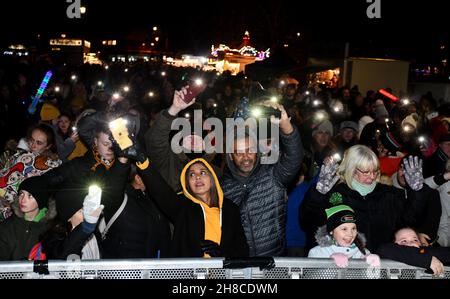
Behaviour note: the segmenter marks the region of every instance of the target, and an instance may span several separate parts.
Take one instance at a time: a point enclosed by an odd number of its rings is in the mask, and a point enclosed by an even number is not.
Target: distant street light
[[[80,12],[81,14],[85,14],[86,12],[86,7],[80,7]]]
[[[157,31],[158,29],[155,25],[153,28],[153,31]]]

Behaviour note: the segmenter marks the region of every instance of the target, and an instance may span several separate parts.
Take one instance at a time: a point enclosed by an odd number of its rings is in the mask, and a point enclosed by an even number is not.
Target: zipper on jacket
[[[247,215],[249,226],[250,233],[251,237],[251,242],[253,246],[253,254],[255,257],[257,253],[256,244],[253,231],[253,225],[251,221],[250,210],[249,212],[248,205],[248,198],[249,194],[247,190],[247,184],[243,184],[242,186],[244,187],[246,195],[245,200],[247,200],[246,206],[247,208]],[[252,256],[251,252],[250,251],[250,256]]]

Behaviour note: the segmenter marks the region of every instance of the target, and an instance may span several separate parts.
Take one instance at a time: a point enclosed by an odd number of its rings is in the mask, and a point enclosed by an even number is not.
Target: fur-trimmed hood
[[[48,206],[47,209],[48,209],[45,215],[39,222],[43,223],[50,220],[55,218],[57,214],[56,208],[56,204],[54,199],[50,199],[48,202]],[[19,218],[24,219],[24,213],[20,211],[18,200],[16,200],[11,204],[11,208],[16,216]]]
[[[322,247],[327,247],[333,245],[334,245],[333,238],[327,231],[326,226],[326,225],[319,227],[317,231],[316,230],[315,238],[318,245]],[[364,234],[359,232],[358,233],[356,237],[360,240],[364,247],[365,247],[366,243],[366,238]]]
[[[393,186],[399,189],[403,189],[404,190],[405,188],[401,186],[398,180],[398,172],[395,172],[391,177]]]

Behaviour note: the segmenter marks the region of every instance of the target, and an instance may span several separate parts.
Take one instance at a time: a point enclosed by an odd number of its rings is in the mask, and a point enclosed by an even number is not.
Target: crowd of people
[[[0,117],[2,154],[0,160],[0,260],[65,259],[73,253],[84,259],[116,258],[293,256],[300,257],[333,258],[338,266],[345,267],[349,258],[364,258],[370,266],[380,266],[380,258],[388,258],[431,269],[437,275],[444,271],[443,264],[450,262],[450,161],[450,104],[437,101],[430,92],[415,99],[393,101],[376,91],[360,92],[357,86],[336,88],[288,83],[282,77],[256,83],[242,74],[235,76],[158,64],[138,62],[132,65],[116,64],[106,67],[85,65],[78,68],[50,65],[45,62],[27,64],[15,62],[0,69]],[[251,118],[254,105],[264,105],[279,113],[278,117],[267,115],[279,130],[279,144],[269,142],[268,151],[280,150],[279,160],[272,164],[260,163],[265,153],[254,151],[260,140],[249,132],[233,138],[234,146],[232,153],[206,152],[204,147],[190,152],[174,153],[171,138],[178,132],[171,128],[172,121],[180,117],[194,122],[194,110],[202,110],[203,120],[214,117],[225,123],[226,118]],[[119,118],[126,118],[131,146],[125,147],[113,135],[109,123]],[[34,113],[28,107],[47,69],[52,69],[53,75]],[[189,102],[185,100],[194,80],[202,79],[206,89]],[[195,131],[182,142],[185,149],[194,150]],[[212,131],[204,129],[201,138]]]

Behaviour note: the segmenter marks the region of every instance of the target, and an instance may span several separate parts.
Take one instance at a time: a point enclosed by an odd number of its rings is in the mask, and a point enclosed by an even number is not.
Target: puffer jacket
[[[284,254],[285,246],[286,213],[287,205],[287,186],[295,176],[300,167],[303,157],[303,148],[298,130],[294,125],[294,131],[289,135],[285,135],[280,132],[281,149],[280,158],[276,164],[260,164],[259,158],[252,173],[247,177],[240,176],[231,158],[227,154],[227,167],[221,184],[225,196],[239,206],[242,223],[250,250],[250,256],[280,256]]]

